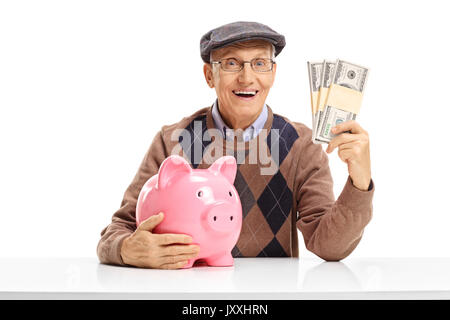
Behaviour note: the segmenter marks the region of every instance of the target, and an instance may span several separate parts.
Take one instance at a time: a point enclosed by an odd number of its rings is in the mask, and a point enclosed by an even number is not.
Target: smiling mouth
[[[239,91],[237,90],[233,90],[233,94],[241,98],[247,98],[247,99],[255,97],[259,91],[258,90],[254,90],[244,91],[243,90]]]

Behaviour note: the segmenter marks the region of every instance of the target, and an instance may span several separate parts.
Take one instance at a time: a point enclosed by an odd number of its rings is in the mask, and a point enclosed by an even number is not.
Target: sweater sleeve
[[[328,162],[328,157],[320,145],[316,145],[308,139],[301,149],[298,171],[298,181],[296,191],[297,209],[298,215],[297,226],[302,233],[307,249],[323,259],[329,261],[337,261],[345,258],[354,250],[360,241],[365,227],[372,218],[372,200],[374,192],[374,184],[371,179],[368,191],[362,191],[354,186],[349,176],[339,197],[335,202],[333,190],[333,183]]]
[[[134,178],[126,190],[120,208],[113,214],[111,223],[101,231],[100,238],[97,247],[97,253],[100,263],[120,265],[125,265],[120,254],[122,244],[124,239],[136,230],[136,207],[137,201],[140,191],[147,180],[158,172],[160,166],[167,154],[163,140],[163,132],[162,130],[157,133],[144,157]]]

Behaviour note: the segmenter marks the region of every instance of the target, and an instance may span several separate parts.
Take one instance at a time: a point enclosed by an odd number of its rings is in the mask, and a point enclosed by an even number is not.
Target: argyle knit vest
[[[292,151],[294,144],[299,137],[297,130],[286,118],[276,114],[268,107],[268,117],[263,131],[258,137],[246,142],[236,140],[232,142],[224,140],[220,135],[211,136],[210,129],[215,129],[210,107],[200,110],[184,129],[183,134],[178,137],[178,142],[184,152],[184,156],[191,164],[193,168],[206,168],[211,165],[204,160],[207,154],[212,160],[216,159],[221,155],[233,155],[237,160],[238,167],[234,185],[241,199],[243,217],[242,230],[238,241],[232,252],[233,257],[275,257],[298,256],[298,243],[296,223],[297,219],[297,206],[294,197],[294,179],[296,175],[297,165],[296,155]],[[211,154],[211,149],[222,150],[223,153]]]

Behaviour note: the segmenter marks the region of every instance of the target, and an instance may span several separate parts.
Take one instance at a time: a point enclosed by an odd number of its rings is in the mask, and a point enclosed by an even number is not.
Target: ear
[[[214,79],[213,74],[212,65],[208,63],[205,63],[203,67],[203,71],[204,73],[205,79],[207,83],[210,88],[214,88]]]
[[[192,169],[187,161],[183,157],[176,155],[171,155],[163,161],[160,167],[158,175],[158,189],[167,187],[173,178],[185,173],[191,173]]]
[[[216,160],[208,169],[211,172],[216,175],[222,174],[231,184],[234,184],[235,176],[236,176],[237,168],[236,159],[232,156],[223,156]]]

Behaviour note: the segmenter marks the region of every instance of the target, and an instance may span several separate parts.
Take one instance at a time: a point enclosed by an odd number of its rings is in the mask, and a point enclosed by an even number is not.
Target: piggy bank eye
[[[198,197],[202,197],[203,196],[203,192],[202,191],[198,191],[197,195]]]
[[[230,197],[232,197],[232,192],[230,190],[229,193]]]

